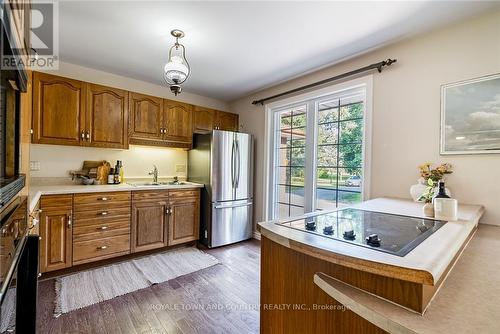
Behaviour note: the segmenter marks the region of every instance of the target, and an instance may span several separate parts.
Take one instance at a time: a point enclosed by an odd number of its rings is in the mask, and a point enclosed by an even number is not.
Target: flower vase
[[[412,185],[410,188],[410,192],[412,199],[416,202],[418,202],[422,194],[426,191],[427,187],[427,186],[424,179],[422,178],[420,178],[417,183],[417,184]]]
[[[432,218],[434,217],[434,207],[433,203],[428,203],[430,202],[426,203],[425,203],[423,207],[423,212],[424,216]]]

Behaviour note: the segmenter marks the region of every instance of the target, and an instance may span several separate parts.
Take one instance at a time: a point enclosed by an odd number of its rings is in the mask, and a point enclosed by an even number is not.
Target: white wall
[[[154,164],[159,168],[159,177],[186,176],[186,172],[176,172],[176,165],[183,165],[187,171],[187,152],[180,149],[173,149],[141,146],[131,145],[129,150],[109,149],[82,147],[46,145],[35,144],[31,146],[31,161],[40,161],[40,170],[31,172],[31,177],[60,177],[69,176],[69,171],[74,170],[80,170],[82,166],[83,160],[108,160],[113,167],[117,160],[122,160],[124,167],[124,178],[149,177],[148,172],[152,170]]]
[[[263,211],[264,107],[251,105],[251,101],[320,80],[389,58],[397,58],[398,62],[379,74],[374,74],[371,185],[371,198],[386,196],[409,198],[409,188],[418,178],[417,165],[429,161],[437,163],[446,162],[453,164],[455,172],[447,178],[449,187],[460,203],[483,204],[486,208],[486,213],[482,220],[483,223],[500,225],[500,154],[482,155],[439,156],[440,100],[440,85],[500,72],[500,10],[423,35],[388,46],[248,96],[231,103],[230,110],[239,114],[243,131],[254,134],[256,138],[255,195],[256,200],[255,215],[257,221],[261,220]]]
[[[159,167],[160,177],[171,176],[185,176],[186,172],[176,172],[175,165],[183,165],[187,167],[187,151],[176,149],[139,146],[131,145],[129,150],[120,150],[51,145],[41,145],[31,144],[30,149],[30,161],[40,161],[40,170],[31,172],[31,177],[61,177],[68,176],[68,171],[81,169],[83,160],[108,160],[113,164],[118,160],[123,160],[125,177],[142,177],[147,176],[147,172],[151,170],[154,163]],[[61,62],[59,71],[47,71],[47,73],[123,89],[136,92],[170,99],[221,110],[228,110],[228,104],[212,98],[189,93],[184,91],[176,97],[172,94],[167,86],[162,86],[73,64]]]

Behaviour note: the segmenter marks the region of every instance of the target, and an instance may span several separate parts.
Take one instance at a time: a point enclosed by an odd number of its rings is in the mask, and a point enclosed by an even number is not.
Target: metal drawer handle
[[[99,250],[104,250],[108,248],[108,246],[104,246],[106,245],[98,247],[96,248]]]
[[[106,201],[110,199],[107,197],[100,197],[102,198],[98,198],[98,200]]]
[[[104,230],[108,229],[108,226],[102,226],[100,227],[96,228],[100,230]]]
[[[107,211],[103,211],[103,212],[98,213],[103,216],[108,215],[108,212]]]

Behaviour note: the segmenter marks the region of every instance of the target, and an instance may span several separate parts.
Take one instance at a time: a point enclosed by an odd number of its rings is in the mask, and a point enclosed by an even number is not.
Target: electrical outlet
[[[186,165],[183,164],[179,164],[175,166],[175,172],[181,173],[185,173],[186,171]]]
[[[30,161],[30,170],[33,171],[39,171],[40,169],[40,161]]]

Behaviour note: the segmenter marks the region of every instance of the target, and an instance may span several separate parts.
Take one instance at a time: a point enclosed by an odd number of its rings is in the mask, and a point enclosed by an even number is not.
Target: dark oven
[[[38,267],[38,236],[28,236],[28,214],[26,197],[18,197],[0,212],[0,329],[0,333],[34,333],[36,324],[36,311]]]

